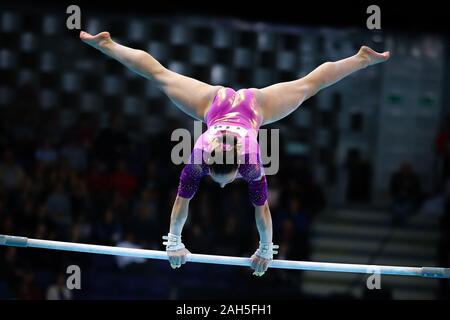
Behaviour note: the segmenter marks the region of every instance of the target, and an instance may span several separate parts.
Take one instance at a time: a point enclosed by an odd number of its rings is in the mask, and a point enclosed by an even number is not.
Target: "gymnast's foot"
[[[113,42],[110,36],[109,32],[102,32],[95,35],[92,35],[86,32],[82,31],[81,31],[79,36],[82,41],[95,48],[101,51],[107,47],[108,45],[113,43]]]
[[[381,53],[379,53],[375,51],[369,47],[365,46],[362,46],[359,51],[357,55],[359,57],[362,59],[364,67],[366,67],[374,65],[379,63],[384,62],[389,59],[390,55],[390,52],[388,51]]]

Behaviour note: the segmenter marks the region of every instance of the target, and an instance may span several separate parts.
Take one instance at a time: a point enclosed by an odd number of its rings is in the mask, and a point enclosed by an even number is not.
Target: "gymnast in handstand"
[[[190,159],[181,172],[177,195],[172,209],[169,233],[164,238],[167,252],[172,268],[177,268],[186,262],[186,256],[190,253],[182,243],[181,234],[188,215],[189,202],[196,192],[203,177],[208,175],[222,187],[232,182],[237,178],[242,178],[248,183],[249,197],[255,209],[256,224],[260,238],[259,247],[251,258],[254,275],[263,276],[278,247],[272,243],[272,222],[267,199],[267,182],[260,159],[257,136],[260,126],[278,121],[293,112],[306,100],[325,88],[361,69],[386,61],[389,57],[389,52],[379,53],[363,45],[355,55],[335,62],[327,62],[321,65],[304,77],[296,80],[276,84],[260,89],[255,88],[235,90],[228,87],[210,85],[174,72],[166,68],[148,53],[121,45],[113,41],[108,32],[102,32],[94,36],[82,31],[80,35],[81,40],[124,65],[131,70],[150,80],[168,96],[178,108],[195,119],[206,122],[207,130],[196,141]]]

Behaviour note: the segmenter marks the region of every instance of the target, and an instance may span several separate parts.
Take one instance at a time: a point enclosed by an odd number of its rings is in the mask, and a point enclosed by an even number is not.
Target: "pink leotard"
[[[267,198],[267,184],[260,158],[260,152],[257,137],[259,128],[262,123],[262,115],[258,106],[253,92],[249,89],[243,89],[236,91],[230,88],[220,88],[217,93],[206,115],[205,120],[208,129],[199,137],[194,146],[191,156],[190,162],[183,168],[178,189],[178,195],[185,198],[192,198],[198,189],[201,180],[204,176],[209,175],[209,166],[204,162],[203,153],[212,151],[211,141],[216,137],[221,136],[225,133],[235,135],[242,146],[240,156],[242,160],[238,169],[238,178],[242,178],[249,184],[249,194],[251,202],[255,205],[263,205]]]

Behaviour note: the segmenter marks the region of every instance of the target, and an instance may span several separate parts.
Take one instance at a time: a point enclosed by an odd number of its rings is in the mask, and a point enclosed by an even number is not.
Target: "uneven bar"
[[[314,262],[281,260],[274,260],[269,263],[269,268],[289,269],[331,272],[358,273],[372,274],[377,273],[385,275],[412,276],[428,278],[450,278],[450,268],[428,267],[414,267],[392,266],[372,265],[337,263]],[[20,247],[27,247],[45,249],[109,255],[120,256],[139,257],[148,259],[169,260],[165,251],[161,251],[97,245],[33,239],[23,237],[0,235],[0,245]],[[225,256],[198,254],[190,254],[187,258],[187,262],[240,266],[250,267],[250,258]]]

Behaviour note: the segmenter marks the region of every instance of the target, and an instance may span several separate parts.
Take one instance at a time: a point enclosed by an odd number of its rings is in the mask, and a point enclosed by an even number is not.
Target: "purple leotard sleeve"
[[[185,198],[190,199],[194,196],[198,189],[202,178],[208,174],[209,170],[206,164],[202,161],[193,161],[195,160],[202,159],[203,151],[200,149],[194,149],[191,155],[190,161],[184,167],[181,173],[177,194],[181,197]]]
[[[239,173],[243,179],[247,182],[248,186],[250,202],[256,206],[262,206],[267,201],[268,195],[267,179],[262,170],[262,167],[260,163],[253,163],[249,161],[250,157],[249,155],[245,155],[244,160],[239,167]],[[199,163],[198,161],[194,162],[193,159],[202,156],[202,150],[198,149],[194,149],[191,156],[189,163],[185,165],[181,173],[177,194],[181,197],[190,199],[194,196],[198,189],[202,178],[210,173],[208,167],[205,162]]]
[[[259,161],[255,163],[248,161],[250,157],[247,153],[244,158],[244,162],[239,166],[239,173],[242,177],[248,184],[249,196],[251,202],[256,206],[262,206],[266,201],[268,197],[268,191],[267,180],[262,169],[262,166]]]

